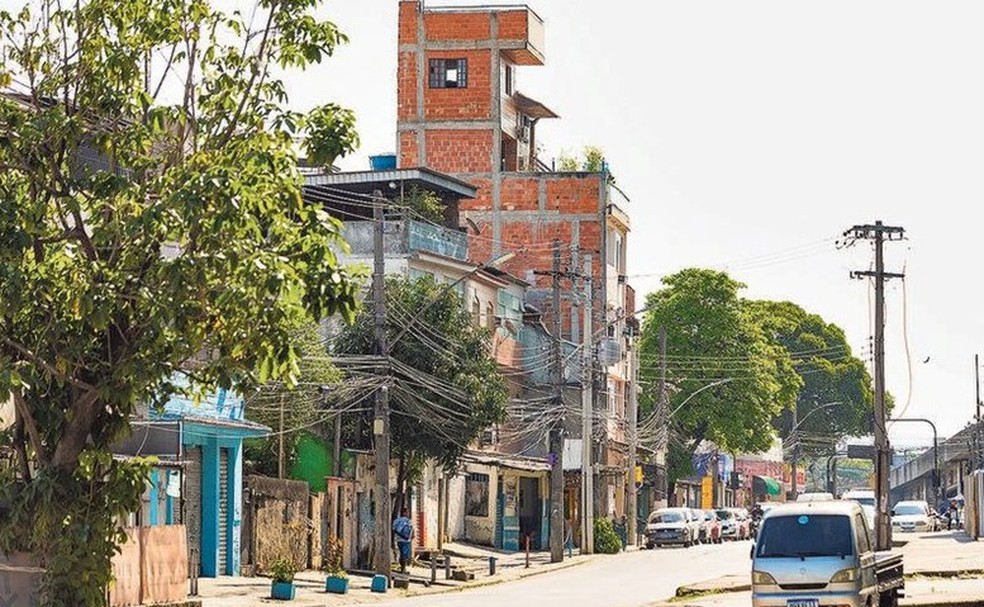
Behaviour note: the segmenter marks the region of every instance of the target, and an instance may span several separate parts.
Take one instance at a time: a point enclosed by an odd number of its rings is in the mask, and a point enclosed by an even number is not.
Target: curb
[[[707,587],[701,587],[705,582],[678,587],[674,597],[681,598],[691,597],[699,595],[708,595],[723,594],[733,592],[746,592],[751,591],[751,583],[736,584],[731,586]],[[973,578],[984,577],[984,569],[963,569],[946,571],[914,571],[905,573],[905,579],[926,578],[934,578],[943,579],[961,577],[969,577]],[[984,607],[984,599],[975,600],[965,604]],[[938,603],[942,605],[953,605],[965,603]],[[932,607],[933,603],[924,607]]]
[[[521,572],[506,576],[485,577],[460,586],[424,589],[403,593],[404,597],[413,597],[452,593],[482,587],[521,580],[527,578],[567,569],[587,563],[596,559],[598,555],[593,554],[580,557],[576,560],[566,560],[549,568],[538,567],[527,570],[524,568]]]
[[[984,607],[984,599],[974,598],[961,598],[949,600],[926,602],[906,603],[904,597],[900,603],[900,607]]]
[[[683,598],[732,593],[751,592],[751,583],[747,584],[739,584],[729,587],[703,588],[703,589],[690,586],[682,586],[677,588],[674,596],[677,598]]]
[[[976,568],[972,569],[964,569],[944,571],[937,570],[911,571],[905,573],[906,579],[919,577],[932,578],[972,577],[980,577],[984,576],[984,568]]]

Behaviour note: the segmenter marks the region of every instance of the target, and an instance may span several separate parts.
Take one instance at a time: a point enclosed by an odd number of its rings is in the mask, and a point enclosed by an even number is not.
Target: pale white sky
[[[908,399],[911,358],[912,398],[905,416],[930,417],[945,437],[960,429],[974,413],[974,352],[984,354],[984,71],[984,3],[979,0],[665,1],[530,0],[527,4],[546,21],[546,65],[519,69],[518,88],[556,111],[562,119],[538,123],[538,138],[552,155],[594,144],[604,150],[619,184],[632,200],[624,206],[633,219],[628,272],[640,296],[659,287],[659,277],[689,266],[719,267],[748,285],[746,296],[793,301],[843,328],[856,354],[864,355],[870,329],[869,285],[848,277],[851,269],[867,269],[874,256],[863,242],[849,250],[836,250],[834,240],[851,225],[879,220],[906,228],[908,241],[886,245],[886,270],[907,272],[907,281],[887,284],[886,382],[902,408]],[[395,151],[397,0],[328,0],[323,10],[352,40],[322,66],[289,78],[292,100],[299,109],[331,100],[356,110],[363,147],[357,156],[338,163],[345,170],[368,169],[367,155]],[[922,424],[898,424],[889,431],[895,445],[930,444],[931,434]]]

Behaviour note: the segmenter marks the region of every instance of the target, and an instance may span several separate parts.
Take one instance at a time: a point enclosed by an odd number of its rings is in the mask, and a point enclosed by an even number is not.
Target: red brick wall
[[[433,170],[448,173],[491,172],[491,154],[493,130],[437,130],[426,130],[426,165]]]
[[[466,120],[491,118],[491,50],[442,50],[426,52],[425,67],[431,59],[467,59],[467,86],[463,88],[430,88],[425,82],[425,118],[429,120]]]
[[[500,191],[501,209],[509,211],[520,210],[524,211],[528,210],[533,211],[538,210],[539,198],[539,179],[533,178],[513,178],[504,180]]]
[[[399,166],[402,168],[417,167],[421,166],[417,142],[417,133],[414,131],[404,131],[399,133],[399,148],[400,152],[399,159]]]
[[[486,177],[477,177],[467,176],[464,180],[475,186],[478,190],[474,199],[466,199],[461,201],[459,207],[462,211],[469,210],[490,210],[492,207],[492,183],[490,178]]]
[[[550,210],[559,210],[566,213],[597,213],[600,182],[600,177],[594,173],[585,176],[573,175],[565,178],[548,180],[546,191],[546,207]]]
[[[466,41],[491,40],[491,24],[490,13],[483,12],[456,13],[452,12],[437,12],[424,15],[425,34],[427,41]]]
[[[525,10],[519,10],[517,11],[505,11],[499,13],[499,24],[498,28],[499,34],[498,38],[502,40],[525,40],[528,36],[528,25],[529,13]]]
[[[420,6],[418,0],[401,0],[399,7],[399,18],[398,37],[399,43],[416,43],[417,39],[418,19]]]
[[[416,118],[418,110],[417,103],[417,75],[416,54],[412,52],[400,52],[398,58],[397,92],[398,120],[412,120]]]

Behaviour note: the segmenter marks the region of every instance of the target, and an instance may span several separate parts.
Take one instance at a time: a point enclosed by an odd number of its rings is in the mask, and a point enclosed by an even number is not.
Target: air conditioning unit
[[[517,139],[522,142],[529,142],[530,138],[531,130],[529,124],[523,124],[518,126],[517,131]]]

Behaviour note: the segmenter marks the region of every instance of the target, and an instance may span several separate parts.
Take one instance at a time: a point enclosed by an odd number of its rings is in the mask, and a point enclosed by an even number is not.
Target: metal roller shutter
[[[227,567],[228,541],[228,450],[223,448],[219,450],[220,461],[219,464],[219,501],[218,508],[219,518],[218,547],[218,563],[217,570],[219,575],[228,575],[228,569]]]

